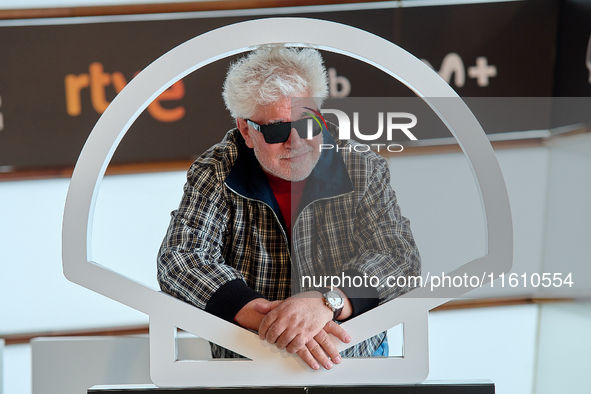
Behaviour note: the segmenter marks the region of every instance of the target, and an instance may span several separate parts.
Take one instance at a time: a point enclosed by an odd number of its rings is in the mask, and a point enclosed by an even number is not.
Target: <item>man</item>
[[[297,355],[312,369],[330,369],[345,356],[366,357],[387,352],[386,333],[381,333],[338,354],[329,333],[347,344],[352,339],[336,322],[354,317],[409,290],[382,285],[389,276],[420,275],[420,259],[407,219],[401,216],[390,182],[389,170],[385,160],[372,152],[357,153],[352,148],[354,141],[335,141],[337,131],[334,126],[315,125],[310,115],[318,111],[327,93],[327,76],[319,51],[274,45],[259,48],[230,66],[224,86],[223,98],[237,125],[223,140],[204,153],[189,169],[182,200],[172,219],[158,256],[158,280],[163,291],[227,320],[258,333],[261,339]],[[300,279],[329,277],[350,278],[335,289],[316,288]],[[214,357],[234,357],[232,352],[212,344]],[[322,143],[339,145],[339,150],[320,149]],[[367,277],[381,278],[380,284],[367,285]],[[356,278],[366,278],[361,287]]]

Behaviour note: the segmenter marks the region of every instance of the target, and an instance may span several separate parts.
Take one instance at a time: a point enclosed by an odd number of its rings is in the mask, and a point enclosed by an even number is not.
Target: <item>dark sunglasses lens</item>
[[[308,138],[309,124],[312,128],[312,136],[316,136],[321,133],[322,127],[313,119],[306,118],[308,119],[302,119],[292,123],[292,128],[296,129],[300,137],[300,138],[304,139]]]
[[[261,131],[263,134],[265,141],[270,144],[281,143],[287,141],[291,132],[291,127],[290,123],[286,122],[284,123],[280,123],[268,125],[261,125]]]
[[[288,140],[291,133],[291,129],[295,128],[299,135],[303,139],[308,138],[308,132],[309,124],[311,124],[312,130],[312,135],[316,136],[321,133],[322,129],[314,119],[302,119],[294,122],[285,122],[267,125],[261,125],[260,127],[266,143],[272,144],[279,143],[283,143]]]

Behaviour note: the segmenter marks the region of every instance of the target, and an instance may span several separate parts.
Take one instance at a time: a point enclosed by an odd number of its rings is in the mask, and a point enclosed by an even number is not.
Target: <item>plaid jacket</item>
[[[178,209],[172,212],[170,224],[158,256],[158,280],[163,291],[232,322],[237,312],[252,299],[263,297],[269,300],[282,300],[293,294],[319,287],[318,281],[325,276],[351,277],[352,283],[339,286],[352,301],[355,315],[404,293],[410,289],[383,285],[389,276],[420,275],[420,258],[407,219],[401,216],[394,192],[391,188],[389,170],[385,160],[373,152],[355,152],[353,141],[338,141],[339,150],[323,150],[319,161],[307,180],[297,218],[293,224],[292,241],[288,240],[279,208],[268,182],[251,149],[247,148],[237,128],[229,131],[223,140],[206,151],[189,169],[182,199]],[[384,332],[342,352],[342,356],[369,357],[384,339]],[[335,144],[336,129],[331,126],[331,133],[324,131],[324,143]],[[214,357],[232,357],[231,352],[212,345]],[[379,286],[374,282],[370,285],[358,286],[363,276],[380,278]]]

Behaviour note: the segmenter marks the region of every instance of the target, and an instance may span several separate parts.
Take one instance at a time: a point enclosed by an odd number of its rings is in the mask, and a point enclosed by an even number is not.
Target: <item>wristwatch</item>
[[[330,290],[323,294],[325,304],[332,310],[334,314],[333,316],[333,320],[336,320],[340,315],[343,309],[344,305],[344,300],[342,296],[338,291]]]

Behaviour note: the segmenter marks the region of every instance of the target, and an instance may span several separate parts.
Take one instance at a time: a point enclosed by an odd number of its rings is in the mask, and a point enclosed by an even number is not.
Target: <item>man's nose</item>
[[[292,149],[296,149],[304,145],[305,144],[305,140],[300,137],[296,129],[292,127],[290,135],[288,139],[285,143],[285,147]]]

